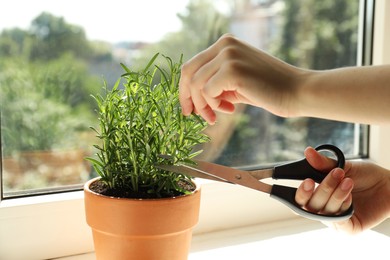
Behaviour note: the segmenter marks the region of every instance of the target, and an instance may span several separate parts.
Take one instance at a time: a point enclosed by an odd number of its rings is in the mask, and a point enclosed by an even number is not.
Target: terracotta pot
[[[99,178],[95,178],[86,183],[84,188],[86,217],[88,225],[92,228],[96,257],[103,260],[112,259],[119,260],[123,259],[156,260],[183,260],[187,259],[192,236],[192,230],[198,221],[200,204],[200,189],[198,185],[194,194],[172,198],[156,199],[146,199],[142,200],[134,199],[128,199],[109,197],[98,194],[89,189],[90,184]]]

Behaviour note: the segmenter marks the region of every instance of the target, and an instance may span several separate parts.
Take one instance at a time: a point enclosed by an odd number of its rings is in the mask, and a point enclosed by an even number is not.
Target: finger
[[[216,99],[213,97],[206,96],[203,90],[210,77],[211,79],[218,69],[218,59],[204,55],[210,52],[209,50],[208,52],[204,52],[198,55],[198,59],[194,59],[192,63],[188,63],[183,66],[179,88],[179,99],[182,109],[184,115],[188,115],[196,109],[205,120],[211,123],[211,119],[216,113],[211,112],[209,108],[213,109],[218,109],[221,105],[221,101]],[[224,106],[221,107],[221,110],[231,111],[231,107],[227,106],[222,103]]]
[[[325,206],[340,183],[343,178],[344,178],[345,174],[343,170],[339,168],[335,168],[330,172],[316,189],[313,195],[308,204],[308,208],[309,208],[315,211],[321,211]]]
[[[207,96],[203,96],[203,97],[211,108],[213,110],[225,113],[233,113],[235,110],[235,105],[230,102],[223,99],[217,98],[211,98]]]
[[[194,107],[192,99],[188,93],[190,93],[188,87],[183,84],[180,84],[179,98],[180,106],[181,106],[183,115],[188,116],[193,112],[194,112]]]
[[[308,203],[310,199],[313,194],[315,186],[315,182],[311,179],[305,179],[298,188],[296,193],[295,198],[296,201],[299,205],[304,206]]]
[[[182,108],[182,113],[185,115],[189,115],[194,111],[195,107],[193,101],[191,97],[191,88],[195,87],[197,86],[193,86],[193,78],[197,71],[201,68],[216,56],[216,51],[212,46],[207,49],[201,52],[188,61],[182,65],[181,71],[181,75],[179,85],[179,101]]]
[[[214,109],[217,110],[221,112],[228,113],[233,113],[235,111],[235,107],[234,104],[231,103],[225,100],[220,100],[219,106]]]
[[[336,161],[328,157],[323,155],[311,147],[309,147],[305,149],[304,153],[307,160],[311,166],[320,171],[322,171],[328,173],[331,169],[335,168],[337,164]]]
[[[352,189],[354,184],[352,179],[348,178],[344,178],[341,182],[330,198],[323,211],[326,214],[335,213],[343,211],[343,207],[346,207],[345,202],[351,194]]]
[[[200,101],[199,96],[194,99],[192,88],[202,90],[207,81],[218,71],[219,65],[224,55],[219,55],[224,48],[236,40],[232,35],[226,34],[219,39],[216,43],[212,45],[207,49],[201,52],[183,65],[181,69],[181,76],[179,86],[179,101],[181,105],[183,115],[189,115],[196,109],[197,111],[201,107],[205,107],[204,103],[196,104]],[[225,112],[232,112],[234,109],[232,105],[225,102],[219,102],[207,100],[209,106],[213,109],[218,109]],[[207,114],[214,115],[207,108]],[[206,121],[211,119],[206,117]]]
[[[191,97],[193,101],[194,107],[194,111],[207,121],[207,123],[211,125],[215,124],[216,119],[216,115],[212,108],[209,105],[205,99],[202,95],[202,91],[200,91],[196,89],[191,89]]]
[[[235,111],[235,106],[230,102],[225,100],[220,97],[216,96],[211,96],[205,93],[205,86],[210,85],[220,93],[224,93],[224,82],[214,81],[213,80],[218,71],[220,61],[217,57],[206,64],[195,73],[191,81],[190,96],[192,100],[193,110],[195,109],[208,123],[213,124],[216,118],[213,110],[217,110],[226,113],[231,113]],[[215,82],[211,85],[210,82]]]
[[[212,109],[230,113],[234,111],[234,105],[216,96],[211,96],[206,93],[205,88],[209,81],[212,81],[215,75],[218,70],[218,63],[217,58],[204,65],[204,66],[196,72],[192,79],[191,84],[191,95],[193,98],[194,106],[198,108],[200,107],[204,107],[206,106],[205,102]],[[221,89],[218,91],[223,92],[223,84],[219,84],[219,82],[216,82],[211,86],[216,89]]]
[[[213,65],[212,76],[210,76],[204,86],[204,90],[207,95],[211,97],[217,97],[222,95],[227,92],[236,93],[238,89],[238,85],[241,85],[236,81],[243,75],[238,75],[237,68],[239,63],[234,56],[239,56],[241,53],[233,54],[230,53],[237,52],[236,50],[232,51],[233,47],[229,47],[221,51],[218,55],[209,65]]]
[[[219,54],[220,50],[224,48],[229,45],[232,40],[236,41],[234,37],[229,34],[225,34],[217,40],[217,42],[193,57],[188,61],[182,65],[181,72],[181,80],[184,84],[188,84],[191,80],[194,74],[201,68],[212,60]]]
[[[221,78],[218,76],[223,74],[228,75],[219,70],[212,75],[205,81],[203,89],[204,96],[208,103],[212,109],[217,110],[221,112],[228,113],[233,113],[235,109],[233,102],[226,97],[234,96],[233,91],[229,91],[227,87],[228,83],[226,80],[226,76]],[[228,92],[231,95],[227,95]]]
[[[191,88],[190,81],[194,72],[194,70],[189,63],[182,65],[181,75],[179,83],[179,101],[182,108],[182,113],[187,116],[194,112],[195,108],[191,94]]]
[[[343,203],[340,209],[340,212],[344,212],[348,210],[351,206],[352,204],[352,194],[349,194],[345,201]]]

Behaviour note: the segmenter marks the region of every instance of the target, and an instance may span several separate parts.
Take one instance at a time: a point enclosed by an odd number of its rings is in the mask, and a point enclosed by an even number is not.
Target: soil
[[[185,193],[177,191],[173,191],[169,193],[152,194],[147,192],[147,190],[140,190],[137,192],[130,190],[126,189],[117,190],[109,189],[109,187],[101,181],[97,180],[90,184],[90,189],[95,192],[106,196],[115,197],[125,198],[142,199],[150,199],[163,198],[176,197],[185,195]],[[194,184],[188,181],[183,180],[178,182],[179,187],[182,189],[189,192],[193,192],[196,188]]]

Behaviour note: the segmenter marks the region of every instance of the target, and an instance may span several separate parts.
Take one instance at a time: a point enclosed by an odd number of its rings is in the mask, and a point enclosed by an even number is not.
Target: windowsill
[[[320,223],[299,218],[287,221],[240,228],[202,234],[198,234],[193,237],[189,260],[234,259],[265,259],[273,257],[304,260],[309,259],[388,259],[388,246],[390,242],[390,237],[384,235],[372,230],[369,230],[358,235],[351,236],[326,227]],[[90,260],[95,259],[94,253],[80,255],[67,257],[58,259],[65,260]]]

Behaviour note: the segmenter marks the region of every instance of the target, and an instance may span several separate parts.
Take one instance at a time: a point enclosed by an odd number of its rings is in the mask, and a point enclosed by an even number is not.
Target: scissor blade
[[[206,173],[205,173],[198,169],[192,166],[186,165],[156,165],[157,168],[176,173],[189,175],[190,176],[195,177],[217,181],[224,182],[228,182],[228,181],[222,178]]]
[[[196,168],[210,175],[217,177],[222,178],[229,182],[237,184],[263,192],[270,193],[272,188],[272,186],[259,181],[253,176],[251,172],[241,170],[221,165],[203,161],[199,161],[195,160],[196,164],[197,162]],[[267,173],[268,175],[268,171],[264,171]]]

